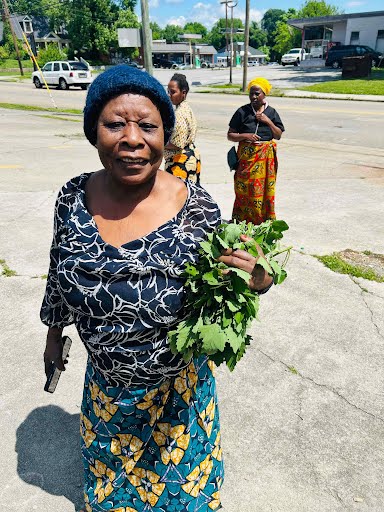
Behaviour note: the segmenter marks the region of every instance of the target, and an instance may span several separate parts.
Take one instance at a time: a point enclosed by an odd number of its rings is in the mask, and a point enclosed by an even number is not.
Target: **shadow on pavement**
[[[18,462],[17,471],[20,478],[27,483],[38,487],[52,495],[65,497],[73,503],[76,511],[84,505],[83,496],[83,469],[80,452],[79,414],[71,415],[59,407],[51,405],[37,408],[30,413],[17,430],[16,451],[18,455]]]

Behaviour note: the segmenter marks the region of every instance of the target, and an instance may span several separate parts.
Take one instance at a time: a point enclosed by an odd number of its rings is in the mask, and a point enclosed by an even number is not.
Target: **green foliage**
[[[157,40],[162,39],[162,30],[160,26],[155,22],[150,22],[150,27],[152,31],[152,38],[153,40]]]
[[[340,10],[336,6],[326,3],[325,0],[307,0],[303,6],[298,12],[298,17],[301,18],[310,17],[308,18],[314,17],[332,15],[340,14]]]
[[[358,79],[345,79],[335,80],[319,83],[310,86],[300,87],[301,90],[319,92],[341,94],[373,95],[384,95],[384,69],[377,69],[372,71],[370,77]]]
[[[208,31],[206,27],[200,23],[198,22],[188,22],[184,27],[183,31],[184,33],[195,34],[201,34],[203,38],[195,41],[205,41]]]
[[[249,44],[253,47],[259,49],[266,44],[267,40],[267,35],[266,31],[260,28],[258,24],[258,23],[253,21],[250,25],[249,40]]]
[[[64,50],[60,50],[56,44],[51,43],[44,49],[39,50],[37,60],[40,67],[44,66],[46,62],[57,60],[67,60],[67,52]]]
[[[226,22],[225,18],[221,18],[215,23],[210,32],[207,36],[207,41],[214,46],[217,51],[225,46],[226,42],[225,30],[226,26]],[[244,29],[241,19],[235,18],[233,20],[233,25],[234,31],[237,29]],[[242,33],[238,34],[234,33],[233,40],[236,41],[244,41],[244,34]],[[231,20],[228,18],[228,29],[230,29]],[[228,43],[230,38],[230,34],[228,34]]]
[[[258,48],[260,51],[266,55],[266,60],[267,62],[270,61],[271,50],[269,46],[263,45]]]
[[[12,277],[17,275],[17,272],[11,269],[8,265],[4,259],[0,259],[0,265],[2,268],[2,270],[1,275],[5,277]]]
[[[247,331],[253,319],[257,318],[259,306],[259,295],[249,289],[250,274],[241,269],[230,267],[217,260],[222,250],[230,248],[234,250],[246,250],[273,276],[275,284],[281,284],[286,277],[285,265],[290,249],[280,250],[279,242],[288,226],[284,221],[273,221],[269,220],[258,226],[246,222],[225,224],[220,225],[216,231],[208,235],[208,239],[200,244],[200,256],[197,265],[188,264],[185,271],[187,291],[185,309],[192,314],[179,323],[176,329],[168,333],[171,348],[174,353],[181,353],[187,362],[191,357],[206,354],[218,365],[225,361],[231,372],[243,355],[251,339]],[[246,242],[240,241],[240,235],[246,235],[252,239]],[[265,259],[259,255],[256,244],[260,246],[266,257]],[[280,264],[278,256],[285,252],[285,260]]]
[[[278,59],[285,53],[291,49],[297,47],[301,47],[301,32],[297,29],[287,24],[287,20],[289,19],[298,17],[298,13],[293,9],[289,9],[287,13],[283,15],[281,19],[277,22],[276,29],[274,36],[275,43],[273,47],[275,54]]]
[[[184,31],[180,26],[174,25],[166,25],[162,32],[162,38],[165,39],[167,43],[173,43],[179,41],[179,36],[184,33]]]
[[[6,47],[4,46],[0,46],[0,62],[2,63],[9,58],[9,53]]]

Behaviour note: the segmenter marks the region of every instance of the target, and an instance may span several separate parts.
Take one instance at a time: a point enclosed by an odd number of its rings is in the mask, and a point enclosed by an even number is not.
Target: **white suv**
[[[281,64],[284,66],[290,64],[292,64],[296,66],[300,64],[301,61],[306,59],[304,58],[308,57],[308,55],[305,51],[304,49],[299,48],[296,48],[292,49],[287,53],[282,56],[281,60]]]
[[[78,86],[85,90],[93,80],[92,74],[88,67],[85,63],[78,61],[53,61],[45,64],[40,72],[39,70],[32,73],[32,80],[36,88],[41,88],[44,83],[41,74],[42,73],[47,84],[50,85],[55,85],[62,90],[67,90],[71,86]]]

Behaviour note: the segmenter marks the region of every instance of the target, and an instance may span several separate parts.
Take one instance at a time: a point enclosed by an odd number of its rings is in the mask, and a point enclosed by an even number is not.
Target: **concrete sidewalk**
[[[284,138],[279,144],[280,165],[277,186],[277,213],[291,225],[285,243],[294,245],[286,282],[261,298],[260,322],[253,325],[253,343],[234,373],[219,367],[218,386],[226,476],[222,494],[224,512],[382,512],[384,508],[383,466],[384,462],[384,325],[383,309],[384,285],[330,272],[314,256],[348,248],[383,253],[383,186],[384,150]],[[58,188],[72,176],[101,167],[96,152],[81,135],[80,125],[11,110],[0,116],[1,152],[12,152],[21,167],[0,170],[0,256],[18,276],[0,276],[2,364],[0,462],[3,481],[0,491],[0,512],[72,512],[82,507],[82,469],[79,454],[79,414],[86,354],[73,327],[67,331],[74,341],[70,362],[54,396],[44,393],[42,355],[46,330],[39,320],[39,309],[45,287],[52,222],[52,209]],[[204,157],[203,182],[221,207],[224,219],[230,216],[233,200],[233,178],[225,163],[228,144],[221,135],[207,130],[199,134],[198,145]],[[17,149],[11,149],[11,142],[17,139]]]
[[[382,102],[384,102],[384,95],[370,95],[348,94],[324,93],[308,91],[296,90],[295,89],[291,90],[286,89],[284,92],[284,97],[305,98],[318,98],[322,99],[345,100]]]

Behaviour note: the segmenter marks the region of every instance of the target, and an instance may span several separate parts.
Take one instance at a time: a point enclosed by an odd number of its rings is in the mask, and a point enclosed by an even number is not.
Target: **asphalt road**
[[[374,148],[383,147],[384,137],[382,128],[384,119],[384,111],[381,103],[369,102],[356,102],[344,100],[328,100],[296,98],[272,97],[269,103],[276,108],[280,114],[286,127],[285,138],[301,140],[309,142],[316,141],[324,143],[333,143]],[[67,91],[52,89],[50,93],[44,89],[36,90],[31,83],[20,83],[0,82],[0,102],[25,104],[49,108],[53,107],[52,98],[58,109],[69,108],[82,109],[85,101],[86,92],[79,89],[71,89]],[[225,137],[229,120],[236,109],[247,101],[247,96],[241,96],[218,94],[205,94],[190,92],[189,100],[195,112],[200,128],[216,132]],[[166,70],[157,70],[164,74]],[[203,72],[210,73],[209,69]]]
[[[381,104],[275,98],[270,101],[278,109],[288,129],[278,146],[277,214],[291,225],[285,241],[295,248],[288,265],[288,280],[261,299],[260,322],[252,327],[253,343],[233,374],[221,367],[217,374],[226,476],[222,496],[225,512],[383,512],[384,496],[382,477],[384,462],[384,322],[383,317],[384,285],[331,272],[313,256],[349,248],[384,254],[383,198],[384,162]],[[39,309],[44,291],[51,234],[53,204],[58,188],[71,177],[100,167],[97,152],[84,138],[80,118],[0,108],[0,257],[17,276],[0,275],[0,345],[2,349],[2,368],[0,446],[3,481],[0,491],[1,512],[72,512],[82,505],[78,426],[85,358],[84,350],[73,328],[67,329],[74,341],[68,371],[62,377],[54,396],[43,392],[42,354],[46,330],[39,320]],[[233,200],[233,179],[224,162],[230,143],[224,139],[228,118],[244,98],[230,96],[193,94],[190,99],[199,121],[198,145],[203,157],[202,182],[218,202],[226,219],[230,216]],[[0,102],[40,104],[51,103],[45,92],[35,90],[28,85],[0,83]],[[79,91],[52,91],[57,103],[81,109],[85,95]]]

